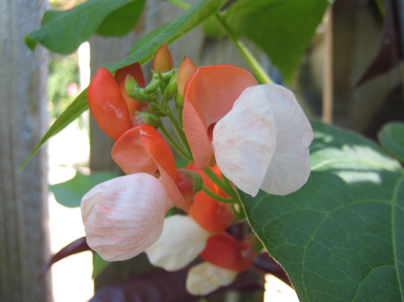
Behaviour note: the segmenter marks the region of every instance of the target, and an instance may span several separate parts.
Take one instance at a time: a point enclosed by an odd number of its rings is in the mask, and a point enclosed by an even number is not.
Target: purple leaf
[[[126,281],[115,284],[115,285],[103,288],[96,293],[90,302],[188,302],[197,301],[200,297],[189,294],[185,287],[186,278],[189,269],[195,263],[183,269],[175,272],[169,272],[159,269],[137,276]],[[243,291],[248,290],[263,290],[263,287],[256,275],[251,272],[247,271],[239,274],[236,280],[230,286],[222,287],[208,296],[224,292],[230,289]]]
[[[83,252],[89,250],[91,250],[87,244],[86,237],[82,237],[70,243],[54,255],[50,260],[43,268],[41,272],[38,277],[38,278],[42,278],[43,276],[50,267],[55,263],[65,258],[75,254]]]
[[[379,51],[376,57],[366,71],[362,76],[356,85],[358,87],[368,81],[389,71],[399,63],[401,58],[400,53],[400,42],[398,32],[398,25],[397,21],[395,17],[393,6],[391,0],[384,0],[385,11],[384,22],[382,37],[380,46]]]

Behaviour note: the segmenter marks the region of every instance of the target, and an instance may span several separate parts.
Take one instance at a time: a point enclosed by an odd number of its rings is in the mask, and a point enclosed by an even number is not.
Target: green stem
[[[170,108],[168,108],[167,112],[165,112],[170,120],[177,135],[181,143],[187,151],[190,156],[191,157],[192,157],[192,153],[190,149],[189,145],[184,132],[178,121],[172,113]]]
[[[170,3],[182,9],[186,10],[190,8],[192,6],[188,4],[178,0],[165,0],[165,1]]]
[[[204,186],[202,190],[204,192],[209,196],[218,201],[226,203],[234,203],[234,199],[224,198],[214,193]]]
[[[203,170],[203,171],[219,188],[230,197],[233,199],[235,197],[235,193],[233,189],[229,190],[229,189],[215,173],[214,173],[209,167]]]
[[[234,189],[231,182],[229,180],[221,171],[222,179],[223,177],[223,182],[229,190],[234,190]]]
[[[252,69],[259,82],[262,84],[267,83],[273,83],[272,79],[268,75],[265,71],[260,64],[249,50],[233,31],[224,19],[219,13],[216,13],[216,17],[217,19],[224,29],[229,37],[240,51]]]
[[[176,105],[177,109],[177,111],[178,121],[181,127],[183,128],[183,119],[182,121],[183,108],[182,106]]]
[[[162,125],[158,128],[160,129],[162,133],[176,150],[177,150],[178,153],[187,160],[189,161],[193,161],[192,160],[190,157],[181,147],[175,140],[163,125]]]

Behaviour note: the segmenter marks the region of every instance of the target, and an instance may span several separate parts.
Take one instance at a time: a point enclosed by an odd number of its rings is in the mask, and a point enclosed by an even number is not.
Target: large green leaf
[[[244,35],[252,41],[264,51],[279,69],[286,80],[290,80],[293,73],[310,40],[321,21],[324,13],[328,4],[328,0],[239,0],[233,4],[225,14],[225,19],[238,35]]]
[[[53,185],[49,187],[54,194],[56,201],[63,206],[71,208],[76,207],[80,207],[82,197],[91,189],[98,184],[118,176],[117,172],[106,170],[108,171],[100,171],[94,172],[89,175],[85,175],[79,172],[71,179],[65,182]]]
[[[86,110],[89,108],[88,102],[86,97],[87,89],[84,89],[80,94],[66,109],[53,124],[48,130],[35,147],[20,167],[20,170],[48,139],[58,133],[78,117]]]
[[[138,44],[140,43],[141,47],[136,46],[132,52],[127,58],[116,64],[109,64],[105,66],[107,68],[112,72],[131,64],[137,62],[143,63],[149,61],[153,56],[155,52],[163,42],[170,44],[181,37],[194,28],[202,23],[214,13],[218,11],[224,2],[223,0],[202,0],[187,10],[179,17],[173,21],[158,28],[139,40]]]
[[[378,138],[383,148],[387,150],[390,154],[398,159],[404,163],[404,122],[391,122],[384,125],[378,134]]]
[[[107,36],[115,36],[125,34],[134,27],[140,15],[144,5],[144,0],[89,0],[69,10],[61,11],[49,11],[45,12],[40,29],[32,33],[25,37],[26,43],[33,51],[38,43],[40,43],[50,50],[62,54],[69,54],[75,51],[82,42],[87,41],[97,30],[100,35]],[[131,14],[133,19],[127,19]]]
[[[355,134],[327,126],[318,122],[313,122],[315,138],[311,148],[312,172],[308,182],[302,189],[285,197],[270,195],[262,191],[254,198],[240,191],[249,222],[269,252],[284,268],[288,274],[301,302],[308,301],[404,301],[404,177],[399,163],[392,159],[374,144]]]

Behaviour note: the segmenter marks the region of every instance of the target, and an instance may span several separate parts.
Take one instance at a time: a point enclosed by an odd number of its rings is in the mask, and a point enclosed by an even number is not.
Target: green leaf
[[[225,14],[225,19],[238,35],[243,35],[252,41],[266,53],[270,59],[278,68],[282,74],[285,80],[290,81],[294,71],[298,65],[301,57],[305,50],[317,27],[321,22],[325,11],[329,3],[325,0],[295,0],[291,1],[279,0],[239,0],[233,4]]]
[[[98,29],[101,34],[107,36],[117,35],[128,32],[129,23],[134,26],[135,22],[127,20],[125,21],[115,21],[117,25],[108,29],[104,27],[110,25],[114,21],[110,18],[116,17],[127,16],[127,12],[123,12],[120,8],[135,9],[135,18],[139,19],[138,15],[143,6],[136,2],[140,2],[144,4],[144,0],[106,0],[102,1],[96,0],[89,0],[69,10],[61,11],[49,11],[45,12],[40,29],[31,33],[25,37],[25,41],[28,47],[34,50],[37,44],[40,43],[51,51],[63,54],[69,54],[75,51],[81,43],[88,40]]]
[[[93,266],[92,279],[96,279],[111,263],[111,262],[106,261],[101,258],[98,253],[94,253],[93,260]]]
[[[382,128],[378,133],[378,138],[383,148],[393,156],[399,160],[404,163],[404,122],[391,122],[386,124]]]
[[[158,28],[148,34],[139,41],[141,47],[135,46],[134,51],[127,58],[116,64],[108,64],[104,66],[112,72],[136,62],[140,62],[142,64],[152,59],[153,55],[163,42],[170,44],[181,37],[194,28],[202,23],[214,13],[218,11],[224,2],[223,0],[202,0],[187,10],[179,17],[173,21]]]
[[[58,203],[66,207],[72,208],[75,207],[80,207],[82,197],[91,189],[98,184],[118,176],[116,172],[110,171],[100,171],[98,172],[94,172],[89,175],[85,175],[79,172],[71,179],[65,182],[53,185],[50,186],[50,190],[54,193],[55,198]]]
[[[103,37],[109,37],[122,36],[128,34],[135,26],[139,20],[142,14],[146,0],[139,0],[137,1],[133,1],[112,12],[112,13],[107,16],[98,28],[95,33]]]
[[[315,138],[311,148],[311,154],[313,171],[306,185],[298,191],[283,197],[268,194],[262,191],[254,198],[240,191],[248,220],[254,231],[262,241],[268,251],[285,269],[301,301],[345,301],[404,301],[404,177],[399,164],[371,142],[355,134],[327,126],[318,122],[313,122]]]
[[[88,102],[86,97],[87,89],[84,89],[80,94],[66,109],[54,123],[45,134],[20,167],[20,171],[23,167],[29,160],[48,139],[58,133],[78,117],[86,110],[89,108]]]

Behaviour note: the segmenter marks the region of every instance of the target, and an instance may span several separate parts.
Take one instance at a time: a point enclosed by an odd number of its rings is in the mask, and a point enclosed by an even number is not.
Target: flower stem
[[[192,6],[187,3],[177,0],[165,0],[165,1],[170,3],[182,9],[186,10],[190,8]]]
[[[190,156],[192,159],[192,153],[190,149],[189,145],[184,132],[181,126],[178,121],[173,114],[170,108],[168,108],[167,112],[164,112],[168,115],[167,116],[171,122],[176,133],[180,141],[183,146],[187,151],[187,152]]]
[[[171,135],[164,126],[165,125],[162,125],[158,128],[160,129],[162,133],[182,157],[189,161],[193,161],[192,160],[189,155],[185,152],[177,142]]]
[[[235,192],[233,189],[229,189],[217,175],[216,175],[209,167],[203,170],[203,171],[219,188],[230,197],[231,197],[233,200],[236,195],[235,196]],[[238,197],[235,199],[238,200]]]
[[[262,84],[267,83],[273,83],[272,79],[268,75],[253,55],[241,40],[237,36],[230,27],[224,19],[219,13],[216,13],[216,17],[219,22],[222,26],[226,33],[240,51],[252,69],[259,82]]]
[[[176,105],[177,109],[177,111],[178,121],[181,127],[183,128],[183,119],[182,121],[183,108],[182,106]]]
[[[211,191],[206,187],[204,186],[202,190],[204,192],[209,196],[218,201],[226,203],[234,203],[234,199],[224,198],[216,194]]]

